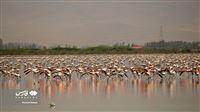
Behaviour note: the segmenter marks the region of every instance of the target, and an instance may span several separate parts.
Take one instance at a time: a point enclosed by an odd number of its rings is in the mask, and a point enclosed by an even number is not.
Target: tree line
[[[145,43],[143,47],[138,49],[133,47],[135,45],[134,43],[130,44],[125,44],[125,42],[115,44],[110,46],[106,45],[102,45],[96,46],[91,47],[79,48],[75,46],[71,46],[67,45],[64,47],[60,46],[60,45],[52,47],[46,48],[48,47],[42,47],[38,45],[33,43],[34,44],[10,43],[3,43],[1,39],[0,42],[0,55],[47,55],[66,54],[133,54],[142,53],[146,54],[151,53],[200,53],[200,42],[193,42],[173,41],[169,41],[167,42],[163,40],[162,41],[152,42]]]

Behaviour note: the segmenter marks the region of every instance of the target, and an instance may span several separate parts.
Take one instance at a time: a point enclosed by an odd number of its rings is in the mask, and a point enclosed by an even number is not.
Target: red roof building
[[[139,49],[144,47],[141,45],[132,45],[133,50],[134,49]]]

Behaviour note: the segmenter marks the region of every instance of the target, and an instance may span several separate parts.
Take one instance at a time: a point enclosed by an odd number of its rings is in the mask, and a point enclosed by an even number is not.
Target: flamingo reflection
[[[149,98],[156,96],[158,91],[162,90],[161,95],[166,96],[172,97],[177,94],[177,89],[181,89],[181,91],[190,91],[194,93],[199,92],[200,88],[200,84],[195,80],[191,79],[190,80],[186,79],[182,79],[178,81],[176,80],[160,81],[162,82],[155,80],[143,80],[139,79],[127,80],[119,80],[115,79],[111,80],[101,80],[89,79],[73,80],[66,82],[59,80],[48,80],[40,79],[39,78],[37,86],[36,84],[35,86],[33,80],[25,80],[25,88],[30,89],[36,89],[36,88],[40,91],[42,96],[46,96],[48,98],[56,97],[56,95],[64,96],[67,95],[71,95],[69,96],[79,93],[82,97],[89,95],[97,96],[98,95],[104,95],[108,97],[108,98],[113,96],[114,94],[118,93],[123,94],[127,94],[127,92],[133,92],[129,94],[132,94],[140,96],[145,96]],[[8,79],[10,80],[0,80],[0,85],[1,89],[18,89],[22,88],[21,83],[16,80]],[[191,91],[191,89],[196,90],[198,91]],[[132,89],[132,91],[128,90]],[[132,86],[132,88],[129,87]]]

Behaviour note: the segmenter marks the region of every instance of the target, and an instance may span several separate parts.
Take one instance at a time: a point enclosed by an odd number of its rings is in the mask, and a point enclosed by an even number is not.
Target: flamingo
[[[22,76],[18,73],[12,73],[12,74],[16,79],[20,79],[21,77]]]
[[[71,80],[72,70],[68,67],[69,68],[65,68],[67,69],[63,71],[64,77],[65,75],[66,81],[67,79]]]
[[[44,74],[46,79],[50,79],[52,76],[53,69],[50,67],[49,66],[46,70],[46,68],[41,71],[40,74],[40,75]]]

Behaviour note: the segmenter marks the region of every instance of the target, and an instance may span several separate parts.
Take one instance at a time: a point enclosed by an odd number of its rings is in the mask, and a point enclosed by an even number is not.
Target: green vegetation
[[[167,42],[163,40],[161,41],[155,42],[151,42],[147,43],[142,47],[138,49],[135,49],[131,46],[138,46],[134,44],[127,44],[127,46],[124,42],[115,44],[112,46],[107,46],[103,45],[92,47],[82,48],[78,48],[75,46],[71,47],[69,46],[63,47],[59,46],[50,48],[46,48],[45,46],[42,47],[34,43],[3,43],[3,42],[0,38],[0,55],[44,55],[71,54],[134,54],[141,53],[139,54],[159,53],[200,53],[200,42],[193,42],[173,41],[169,41]]]
[[[130,47],[126,46],[95,46],[97,47],[79,48],[66,48],[58,47],[46,49],[45,48],[41,49],[30,49],[26,48],[14,49],[0,49],[0,55],[45,55],[68,54],[135,54],[140,53],[142,54],[147,53],[145,54],[154,53],[200,53],[200,49],[166,49],[148,48],[134,49]]]

